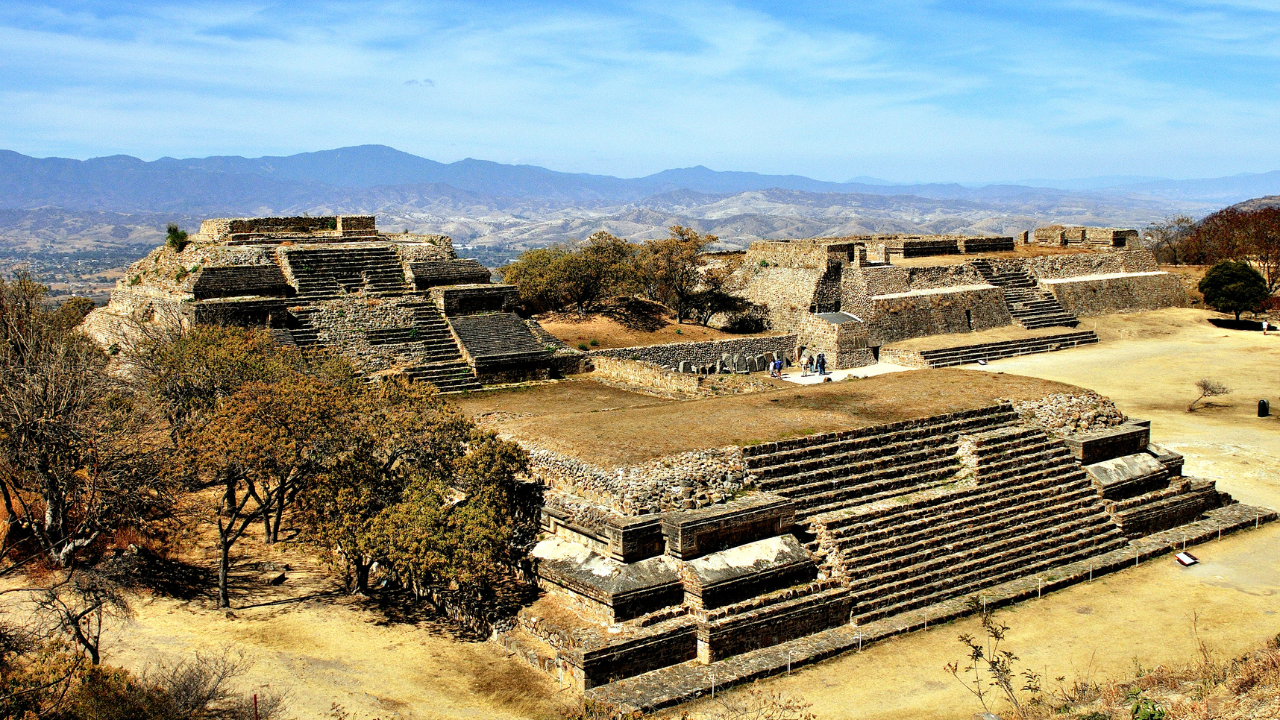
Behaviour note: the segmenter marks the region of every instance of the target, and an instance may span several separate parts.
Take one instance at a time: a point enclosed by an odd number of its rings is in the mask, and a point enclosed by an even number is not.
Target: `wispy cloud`
[[[1278,162],[1280,15],[1270,4],[1067,0],[1046,3],[910,1],[853,3],[839,10],[711,1],[665,7],[594,4],[337,3],[309,5],[116,3],[4,4],[0,14],[0,144],[23,152],[83,156],[120,152],[138,155],[277,154],[377,141],[447,162],[467,156],[543,164],[565,170],[634,174],[699,163],[720,168],[799,173],[835,179],[864,174],[901,179],[950,179],[1122,173],[1195,175],[1270,169]]]

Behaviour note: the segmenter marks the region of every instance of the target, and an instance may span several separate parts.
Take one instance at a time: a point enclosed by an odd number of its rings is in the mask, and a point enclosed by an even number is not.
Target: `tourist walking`
[[[819,376],[826,374],[826,361],[825,354],[821,352],[817,356],[817,366]]]

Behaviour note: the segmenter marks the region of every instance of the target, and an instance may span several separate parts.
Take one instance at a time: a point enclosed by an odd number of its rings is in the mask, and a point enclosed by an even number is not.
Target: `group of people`
[[[815,354],[805,353],[801,347],[801,377],[807,377],[813,374],[827,375],[827,361],[824,353],[820,352]],[[782,378],[786,362],[783,358],[779,357],[767,364],[770,377],[775,378]]]
[[[806,377],[815,373],[821,376],[827,374],[827,363],[824,353],[820,352],[815,355],[804,355],[802,359],[802,377]]]

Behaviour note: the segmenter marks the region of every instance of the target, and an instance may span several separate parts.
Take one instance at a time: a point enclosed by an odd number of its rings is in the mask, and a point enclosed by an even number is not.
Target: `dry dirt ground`
[[[992,362],[987,368],[1086,386],[1112,398],[1129,416],[1152,420],[1152,440],[1186,455],[1186,473],[1212,479],[1242,502],[1280,508],[1280,419],[1255,417],[1258,398],[1280,404],[1280,336],[1218,329],[1207,321],[1219,315],[1196,309],[1091,318],[1104,342],[1096,346]],[[1184,569],[1167,557],[1013,607],[1004,616],[1013,629],[1007,643],[1024,665],[1042,671],[1051,689],[1054,677],[1095,678],[1132,673],[1133,667],[1189,662],[1198,652],[1192,622],[1198,616],[1199,637],[1225,657],[1241,653],[1280,632],[1280,524],[1195,548],[1202,564]],[[943,669],[943,664],[964,659],[956,635],[979,632],[975,622],[963,621],[908,635],[768,682],[769,686],[808,698],[819,717],[877,719],[931,718],[968,720],[980,707]],[[1211,407],[1188,414],[1185,407],[1195,396],[1194,381],[1209,375],[1232,386],[1232,394],[1214,399]]]
[[[573,347],[584,345],[589,349],[629,347],[668,343],[718,340],[778,334],[776,333],[734,334],[687,322],[675,323],[673,314],[664,306],[642,300],[617,298],[603,303],[600,310],[588,313],[581,317],[573,312],[545,314],[536,318],[547,331]]]
[[[569,695],[492,644],[453,639],[448,626],[430,618],[391,618],[376,606],[343,598],[321,570],[289,545],[281,550],[253,551],[254,559],[293,566],[283,586],[263,586],[252,568],[242,576],[233,618],[204,599],[139,598],[133,623],[114,632],[105,647],[105,661],[140,668],[158,659],[231,646],[255,662],[243,683],[246,688],[266,686],[288,691],[294,718],[329,718],[331,705],[338,702],[353,718],[541,718]],[[1207,323],[1208,312],[1179,310],[1098,319],[1101,346],[995,362],[988,368],[1005,376],[944,371],[954,387],[966,387],[962,380],[987,377],[993,385],[982,392],[1005,395],[1017,382],[1044,388],[1055,387],[1017,379],[1018,374],[1089,387],[1112,396],[1129,415],[1152,420],[1155,440],[1187,455],[1187,472],[1212,478],[1242,501],[1280,508],[1280,420],[1254,418],[1258,397],[1280,403],[1280,337],[1219,329]],[[1134,661],[1146,666],[1188,660],[1195,652],[1192,618],[1198,614],[1200,637],[1223,654],[1237,653],[1280,631],[1280,524],[1196,548],[1203,564],[1184,570],[1167,557],[1015,606],[1004,615],[1012,627],[1008,646],[1047,678],[1113,675],[1131,671]],[[978,706],[943,671],[943,664],[963,658],[956,634],[975,631],[973,622],[963,621],[898,638],[770,681],[766,684],[808,698],[821,718],[970,718]],[[549,414],[554,400],[577,402],[581,413],[628,406],[650,411],[674,405],[593,384],[566,383],[506,394],[500,403],[477,393],[462,402],[468,411]],[[1209,374],[1232,385],[1236,391],[1195,414],[1185,413],[1195,379]],[[808,411],[849,417],[847,409],[832,409],[828,395],[783,391],[740,398],[760,402],[792,396],[795,406],[829,403]],[[743,407],[735,420],[749,425],[772,422],[768,409]],[[925,410],[937,409],[942,400],[899,386],[907,400]],[[913,372],[875,379],[886,382],[900,376],[927,376]],[[860,390],[865,380],[841,385]]]
[[[685,451],[766,442],[782,438],[897,421],[989,405],[998,398],[1029,399],[1074,389],[1064,384],[1032,378],[973,370],[939,369],[803,386],[778,382],[778,390],[686,401],[663,401],[603,386],[587,378],[507,392],[474,393],[458,402],[466,412],[489,417],[488,426],[603,467],[629,465]]]

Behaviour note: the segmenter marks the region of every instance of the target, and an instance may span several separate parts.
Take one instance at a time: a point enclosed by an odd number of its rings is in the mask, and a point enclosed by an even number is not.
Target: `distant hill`
[[[1255,198],[1233,205],[1233,208],[1246,211],[1272,207],[1280,207],[1280,195],[1271,195],[1267,196]]]
[[[372,213],[381,227],[452,235],[462,253],[494,266],[526,249],[585,237],[600,229],[636,241],[665,236],[668,226],[680,223],[721,237],[722,247],[743,247],[757,239],[891,232],[1012,234],[1050,222],[1138,227],[1174,214],[1204,215],[1230,203],[1280,192],[1280,172],[1181,182],[1121,175],[1070,181],[1068,189],[1013,183],[970,186],[953,183],[894,184],[862,176],[847,182],[828,182],[800,176],[717,171],[701,166],[673,169],[638,178],[559,172],[531,165],[512,165],[473,159],[444,164],[377,144],[276,157],[247,158],[234,156],[146,161],[124,155],[90,159],[37,158],[0,150],[0,261],[36,260],[50,268],[93,256],[103,262],[141,253],[159,241],[167,221],[193,230],[201,218],[255,215]]]
[[[827,182],[801,176],[718,171],[701,166],[667,170],[640,178],[559,172],[532,165],[512,165],[473,159],[444,164],[378,144],[275,157],[248,158],[232,156],[184,159],[164,158],[149,162],[123,155],[83,160],[29,157],[12,151],[0,151],[0,209],[28,209],[53,206],[65,209],[124,212],[172,212],[202,214],[256,214],[314,207],[372,207],[465,192],[494,207],[533,202],[578,206],[614,206],[679,191],[721,195],[770,190],[889,196],[1025,204],[1076,198],[1084,202],[1130,196],[1197,202],[1234,202],[1259,195],[1280,193],[1280,172],[1212,179],[1179,181],[1116,177],[1067,182],[1069,189],[1019,184],[992,184],[976,188],[954,183],[894,184],[871,182]],[[1098,186],[1128,180],[1104,190]]]

